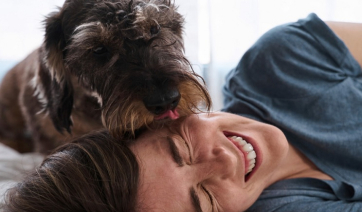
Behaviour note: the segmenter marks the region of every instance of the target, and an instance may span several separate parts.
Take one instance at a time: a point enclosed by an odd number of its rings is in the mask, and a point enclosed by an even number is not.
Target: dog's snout
[[[169,110],[172,110],[176,108],[180,100],[181,96],[178,90],[179,89],[173,88],[175,89],[170,89],[166,91],[162,90],[159,90],[155,91],[143,99],[145,106],[149,111],[155,115],[159,115],[163,114]]]

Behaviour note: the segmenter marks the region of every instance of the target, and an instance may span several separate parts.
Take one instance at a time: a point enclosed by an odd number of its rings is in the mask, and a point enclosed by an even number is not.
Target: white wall
[[[7,70],[12,67],[15,63],[23,58],[42,43],[43,37],[43,26],[42,21],[48,13],[54,11],[57,5],[60,6],[63,4],[63,0],[2,0],[0,3],[0,80]]]
[[[0,60],[18,60],[24,57],[41,44],[43,37],[43,26],[42,22],[45,16],[50,12],[54,11],[57,5],[61,6],[64,0],[12,0],[10,1],[0,1]]]
[[[211,94],[214,101],[214,110],[219,110],[222,106],[222,102],[221,87],[224,83],[224,78],[226,73],[235,66],[245,51],[265,32],[275,26],[289,22],[296,21],[301,18],[305,18],[308,14],[314,12],[323,20],[353,22],[358,22],[362,23],[362,0],[221,0],[204,0],[209,2],[211,44],[211,61],[209,73],[209,85]]]

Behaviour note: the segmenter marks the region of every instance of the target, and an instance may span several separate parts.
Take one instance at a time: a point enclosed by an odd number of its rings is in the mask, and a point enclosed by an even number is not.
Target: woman
[[[175,134],[165,131],[163,140],[148,134],[130,146],[140,162],[141,171],[138,199],[140,205],[145,205],[159,211],[221,211],[234,212],[247,210],[252,211],[362,211],[362,71],[359,63],[362,59],[361,25],[330,22],[326,24],[312,13],[306,19],[274,28],[261,37],[245,54],[236,68],[229,73],[224,89],[225,101],[224,111],[232,112],[241,116],[219,113],[205,114],[189,117],[172,129],[177,129]],[[336,34],[345,40],[344,44]]]
[[[239,115],[221,112],[194,115],[177,120],[169,126],[147,131],[126,147],[118,143],[119,150],[113,152],[112,145],[120,141],[112,140],[105,132],[99,140],[96,134],[85,141],[67,145],[48,158],[40,168],[41,172],[13,189],[8,197],[8,211],[17,211],[28,203],[27,194],[28,190],[36,194],[57,188],[52,194],[37,195],[44,201],[53,198],[52,205],[68,202],[78,206],[77,211],[180,211],[224,211],[228,212],[251,211],[362,211],[362,157],[360,153],[362,148],[362,110],[359,103],[362,99],[362,82],[361,69],[357,61],[362,61],[353,34],[344,34],[338,23],[329,23],[329,27],[315,15],[311,14],[305,19],[275,28],[267,33],[245,54],[237,67],[228,76],[224,90],[225,98],[225,110]],[[121,161],[113,166],[107,165],[110,161],[99,164],[103,157]],[[53,166],[53,160],[63,164],[70,159],[69,165]],[[36,211],[38,205],[33,202],[27,211]],[[90,199],[82,193],[94,193],[91,201],[79,201]],[[113,206],[117,203],[129,207],[123,210]],[[75,186],[82,182],[99,182],[89,185]],[[53,174],[68,169],[73,171],[60,175]],[[80,177],[84,172],[88,177],[73,178],[73,172]],[[335,34],[343,38],[348,35],[345,45]],[[33,182],[43,183],[34,190]],[[51,181],[42,181],[42,173]],[[70,194],[77,196],[76,201],[71,201]],[[73,164],[83,168],[78,173]],[[121,201],[114,198],[116,194],[109,191],[117,192]],[[107,210],[101,210],[101,205],[107,205]],[[92,159],[79,160],[85,156]],[[109,176],[120,176],[119,180]],[[68,187],[75,188],[68,193]],[[66,190],[61,182],[66,182]],[[106,203],[107,198],[114,200]],[[44,209],[39,211],[57,211]],[[54,168],[53,173],[47,170]]]

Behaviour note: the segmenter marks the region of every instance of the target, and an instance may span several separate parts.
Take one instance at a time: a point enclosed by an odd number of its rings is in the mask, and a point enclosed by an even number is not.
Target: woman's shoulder
[[[351,200],[351,194],[359,196],[358,191],[351,189],[351,186],[341,182],[327,181],[310,178],[300,178],[298,179],[293,179],[280,181],[265,189],[260,197],[248,211],[248,212],[269,211],[282,212],[299,211],[297,212],[308,211],[322,212],[329,211],[362,211],[362,198]]]
[[[302,19],[297,22],[280,25],[268,31],[245,53],[234,71],[230,72],[227,78],[226,90],[230,90],[230,92],[236,92],[240,91],[253,93],[273,98],[300,98],[322,92],[347,78],[351,76],[360,74],[360,68],[357,63],[349,53],[348,50],[341,40],[331,31],[325,23],[318,18],[315,14],[312,14],[305,19]],[[345,57],[349,58],[347,64]]]

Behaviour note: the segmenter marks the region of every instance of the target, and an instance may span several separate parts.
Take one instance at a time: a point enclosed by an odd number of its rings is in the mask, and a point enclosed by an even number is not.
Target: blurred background
[[[202,75],[206,81],[214,103],[213,110],[220,110],[222,106],[222,97],[221,90],[225,76],[236,64],[246,50],[265,32],[275,26],[303,18],[314,11],[322,20],[352,22],[362,22],[362,0],[221,0],[174,0],[179,5],[180,13],[184,15],[186,20],[185,31],[185,38],[186,54],[194,66],[195,71]],[[13,66],[43,42],[43,26],[42,21],[45,16],[63,4],[64,0],[1,0],[0,5],[0,78]]]

